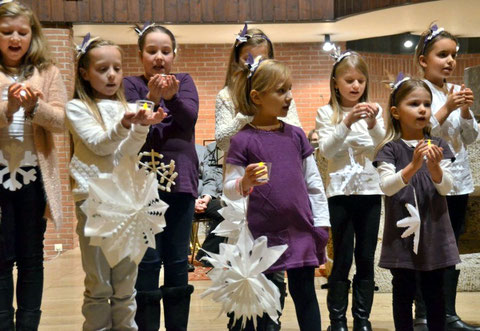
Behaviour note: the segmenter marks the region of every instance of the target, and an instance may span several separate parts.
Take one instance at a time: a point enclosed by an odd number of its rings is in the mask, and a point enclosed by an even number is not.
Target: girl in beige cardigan
[[[18,2],[10,2],[0,1],[0,91],[2,95],[0,102],[0,308],[0,330],[13,330],[13,266],[16,262],[18,273],[16,292],[17,301],[16,330],[36,330],[39,324],[41,313],[40,309],[43,289],[43,242],[46,225],[44,215],[47,210],[57,227],[61,222],[61,189],[55,150],[52,132],[62,132],[64,128],[64,108],[67,97],[65,88],[58,69],[53,65],[46,49],[46,42],[37,19],[31,10]]]

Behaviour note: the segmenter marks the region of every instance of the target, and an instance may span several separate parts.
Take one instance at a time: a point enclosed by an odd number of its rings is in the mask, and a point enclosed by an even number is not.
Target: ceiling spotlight
[[[324,39],[323,50],[327,52],[332,50],[335,46],[331,41],[330,39],[330,35],[328,34],[326,34]]]
[[[413,42],[409,39],[405,40],[405,41],[403,45],[405,48],[411,48],[413,46]]]

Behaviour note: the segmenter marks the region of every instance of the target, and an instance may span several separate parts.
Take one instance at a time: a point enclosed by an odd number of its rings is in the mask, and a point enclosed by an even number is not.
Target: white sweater
[[[228,151],[230,143],[230,138],[243,128],[247,124],[253,120],[253,116],[246,116],[236,111],[231,97],[227,87],[225,87],[217,94],[215,108],[215,118],[216,122],[215,127],[215,137],[218,147],[226,153]],[[301,124],[299,120],[294,100],[292,100],[286,117],[284,118],[278,117],[284,122],[301,128]]]
[[[86,199],[88,195],[88,183],[90,178],[96,178],[101,173],[110,173],[123,155],[136,155],[145,142],[149,130],[149,126],[133,125],[130,130],[125,128],[121,123],[125,110],[124,106],[119,101],[107,100],[100,100],[97,104],[105,126],[106,131],[94,117],[92,113],[82,101],[75,99],[67,103],[66,108],[67,126],[72,136],[74,146],[74,150],[70,165],[70,173],[75,182],[72,189],[75,202]],[[130,111],[135,111],[135,105],[129,104]]]
[[[431,121],[432,128],[431,135],[440,137],[446,141],[455,157],[455,161],[452,165],[451,171],[453,176],[453,187],[447,195],[461,195],[470,193],[474,191],[472,174],[471,173],[466,145],[474,143],[479,133],[479,128],[472,112],[470,111],[472,119],[465,119],[461,117],[461,112],[460,108],[453,110],[441,126],[434,115],[446,103],[448,95],[433,84],[427,80],[424,80],[430,88],[433,96],[431,108],[432,112]],[[460,91],[460,85],[454,85],[454,92]],[[447,91],[451,89],[452,84],[446,84]]]
[[[380,187],[380,181],[377,170],[373,167],[372,163],[376,146],[382,141],[385,135],[385,130],[383,124],[382,111],[381,107],[376,118],[377,124],[369,131],[365,120],[360,120],[352,124],[349,130],[343,122],[339,124],[332,124],[333,109],[330,105],[326,105],[318,109],[316,120],[316,127],[319,137],[319,151],[328,161],[327,174],[328,172],[326,193],[328,197],[340,195],[367,195],[382,194]],[[358,163],[362,168],[361,172],[352,176],[350,169]],[[352,108],[343,108],[344,117]],[[353,164],[350,157],[351,153],[356,164]]]

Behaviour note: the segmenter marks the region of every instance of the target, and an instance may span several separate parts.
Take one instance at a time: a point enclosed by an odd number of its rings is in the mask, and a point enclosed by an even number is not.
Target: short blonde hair
[[[248,116],[252,116],[256,114],[258,110],[256,105],[251,101],[250,92],[254,90],[260,93],[267,92],[286,82],[291,78],[291,74],[289,68],[284,64],[278,61],[270,59],[268,59],[261,62],[253,75],[249,78],[247,78],[251,71],[246,67],[239,71],[234,75],[233,86],[233,101],[236,109],[241,113]]]

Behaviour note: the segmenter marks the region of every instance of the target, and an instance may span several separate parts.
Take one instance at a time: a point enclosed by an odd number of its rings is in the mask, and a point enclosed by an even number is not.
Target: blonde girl
[[[73,153],[70,164],[70,172],[74,182],[72,188],[73,197],[76,205],[77,227],[82,258],[82,265],[86,275],[84,298],[82,313],[85,319],[83,326],[84,331],[105,330],[138,330],[134,319],[136,307],[134,286],[137,276],[137,265],[127,257],[114,267],[110,267],[100,247],[91,245],[89,238],[84,235],[86,216],[80,207],[88,196],[88,183],[90,179],[98,177],[100,173],[111,173],[115,165],[123,155],[136,155],[144,143],[150,124],[158,123],[164,118],[162,109],[154,113],[143,110],[136,112],[135,105],[126,103],[122,85],[122,53],[120,48],[111,42],[99,39],[91,39],[87,37],[79,48],[74,97],[66,106],[67,124],[73,140]]]
[[[328,105],[322,107],[317,111],[316,126],[319,136],[319,153],[328,160],[327,173],[327,193],[329,209],[331,218],[334,260],[331,274],[328,280],[328,288],[327,303],[330,315],[330,331],[347,331],[347,319],[346,314],[350,284],[348,277],[352,262],[353,255],[355,255],[356,273],[353,279],[353,296],[352,312],[354,319],[354,330],[371,330],[369,317],[373,301],[374,287],[374,257],[378,236],[381,202],[381,192],[378,175],[372,165],[374,150],[384,135],[382,111],[378,104],[370,103],[368,99],[368,88],[369,78],[367,65],[359,54],[348,51],[338,56],[331,72],[330,85],[331,98]]]
[[[43,242],[46,225],[45,213],[58,228],[61,222],[61,189],[53,133],[64,132],[64,107],[67,100],[66,91],[60,72],[54,65],[46,46],[47,43],[38,20],[30,8],[18,2],[0,1],[0,87],[2,94],[0,107],[0,330],[37,330],[40,321],[43,286]],[[14,283],[12,272],[15,263],[17,267],[16,296],[16,326],[14,326],[14,312],[13,303]]]

